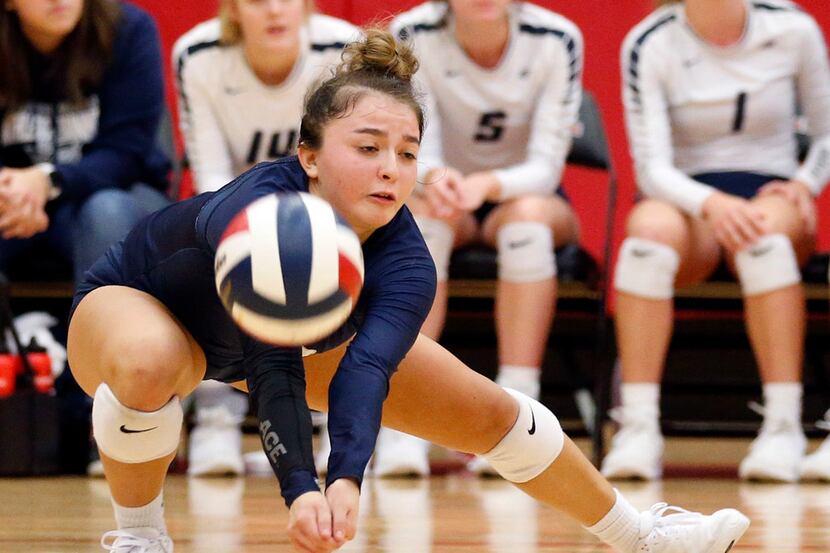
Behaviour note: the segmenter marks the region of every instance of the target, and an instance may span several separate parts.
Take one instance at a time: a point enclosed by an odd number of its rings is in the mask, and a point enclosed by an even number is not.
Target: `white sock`
[[[623,383],[620,388],[622,405],[626,411],[633,412],[653,419],[657,421],[660,415],[660,383]]]
[[[797,426],[800,426],[801,420],[803,387],[800,382],[777,382],[763,385],[765,421],[784,420],[791,422]]]
[[[195,389],[192,394],[195,409],[197,413],[201,410],[223,406],[233,415],[244,417],[248,411],[248,400],[246,395],[239,392],[229,385],[218,381],[206,380],[199,384]]]
[[[604,542],[624,553],[633,552],[639,538],[640,524],[640,514],[615,488],[616,501],[611,509],[600,521],[586,529]]]
[[[538,401],[540,392],[540,381],[541,369],[537,367],[510,365],[500,365],[497,373],[496,383],[503,387],[510,388],[520,392]]]
[[[167,533],[164,517],[163,502],[163,490],[158,496],[149,503],[141,507],[130,508],[121,506],[113,499],[112,502],[118,529],[132,528],[151,527],[156,529],[165,534]]]

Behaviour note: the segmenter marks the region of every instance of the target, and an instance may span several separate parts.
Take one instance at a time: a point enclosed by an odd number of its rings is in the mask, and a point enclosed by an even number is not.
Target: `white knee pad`
[[[553,233],[548,225],[536,222],[517,222],[504,224],[497,233],[498,267],[498,279],[510,282],[535,282],[548,279],[556,275],[556,262],[553,244]]]
[[[735,257],[735,263],[744,296],[750,296],[762,294],[790,286],[801,281],[801,275],[794,250],[790,239],[783,234],[777,233],[764,236],[753,245],[738,252]]]
[[[183,417],[182,409],[178,397],[174,397],[164,406],[157,411],[145,412],[129,408],[120,403],[106,383],[102,383],[96,390],[92,413],[93,430],[98,448],[107,456],[122,463],[142,463],[161,458],[175,451],[178,447]]]
[[[672,299],[674,292],[674,282],[679,266],[679,256],[675,250],[667,245],[651,240],[634,237],[630,237],[625,239],[622,245],[616,266],[614,284],[616,290],[642,297],[652,299]]]
[[[497,472],[507,480],[516,483],[522,483],[531,480],[539,475],[558,458],[563,448],[565,435],[557,418],[552,412],[539,402],[515,390],[504,388],[508,393],[515,398],[519,406],[519,414],[513,427],[493,449],[483,455]]]
[[[454,230],[446,223],[438,219],[419,217],[414,218],[423,236],[435,264],[438,282],[443,282],[448,280],[449,265],[454,243]]]

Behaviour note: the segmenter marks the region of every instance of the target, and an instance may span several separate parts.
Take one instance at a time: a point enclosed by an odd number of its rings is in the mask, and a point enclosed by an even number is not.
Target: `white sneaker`
[[[373,475],[380,477],[410,476],[421,477],[429,476],[430,470],[428,456],[429,443],[419,438],[386,428],[381,428],[378,438],[374,456]]]
[[[243,474],[245,467],[241,452],[242,444],[241,417],[233,415],[226,407],[220,405],[215,407],[201,409],[197,414],[197,423],[190,434],[189,447],[189,458],[188,475],[195,476],[238,475]]]
[[[319,476],[327,475],[328,461],[331,451],[331,444],[328,432],[327,422],[322,422],[319,429],[320,435],[320,443],[314,458],[315,468]]]
[[[118,553],[173,553],[174,549],[173,543],[170,537],[155,528],[147,527],[132,528],[106,532],[102,537],[101,544],[103,549]]]
[[[830,436],[828,436],[817,450],[803,459],[800,468],[800,472],[802,480],[817,480],[830,481]],[[816,427],[830,431],[830,409],[825,414],[824,420],[817,422]]]
[[[603,460],[601,467],[601,472],[607,479],[632,479],[655,480],[660,479],[662,475],[662,458],[664,447],[664,441],[659,429],[658,421],[654,418],[635,410],[618,407],[610,411],[611,418],[620,424],[620,428],[613,438],[610,450]]]
[[[260,476],[273,475],[273,469],[267,456],[264,451],[260,450],[243,453],[243,458],[245,470],[245,474],[249,475]]]
[[[692,512],[662,503],[658,503],[640,514],[640,536],[632,550],[638,553],[727,553],[747,529],[750,522],[748,518],[735,509],[724,509],[707,516],[700,513]]]
[[[487,459],[481,456],[476,456],[466,463],[466,470],[481,477],[501,477],[492,466]]]
[[[796,482],[799,477],[799,468],[806,451],[807,441],[802,429],[794,423],[783,419],[777,420],[765,420],[757,437],[750,446],[748,455],[741,462],[739,468],[739,478],[746,480],[754,480],[788,482]]]

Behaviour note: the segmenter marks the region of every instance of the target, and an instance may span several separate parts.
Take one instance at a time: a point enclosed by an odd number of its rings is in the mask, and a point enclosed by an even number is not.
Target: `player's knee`
[[[652,299],[669,299],[673,297],[675,280],[679,266],[679,256],[673,248],[657,241],[635,237],[626,238],[621,247],[615,271],[614,286],[616,290],[637,296]]]
[[[119,396],[128,404],[137,409],[154,410],[165,404],[174,393],[181,377],[181,371],[187,368],[185,358],[177,347],[168,340],[135,340],[118,349],[116,355],[112,356],[106,379]]]
[[[515,390],[505,389],[518,403],[518,415],[511,427],[497,445],[483,455],[500,475],[509,481],[519,483],[526,482],[535,478],[547,469],[559,456],[564,446],[565,435],[557,418],[549,409],[537,401]]]
[[[426,217],[416,216],[415,220],[423,236],[435,264],[438,282],[443,282],[448,279],[449,265],[454,243],[455,231],[448,223],[438,219]]]
[[[679,245],[684,239],[687,233],[687,226],[683,216],[677,209],[656,201],[645,201],[638,205],[629,217],[626,227],[627,236],[631,237],[640,238],[675,246]]]
[[[507,223],[512,222],[524,222],[535,221],[542,222],[549,221],[552,217],[552,213],[554,208],[550,197],[538,195],[529,194],[514,198],[506,202],[502,203],[500,207],[502,211],[501,219]]]
[[[556,261],[554,247],[553,232],[547,224],[536,222],[513,222],[502,225],[499,229],[497,235],[498,265],[498,276],[500,280],[519,283],[526,282],[536,282],[550,279],[556,275]]]
[[[106,383],[102,383],[97,389],[94,397],[92,415],[94,436],[98,447],[106,456],[123,463],[143,463],[164,457],[174,452],[178,446],[183,416],[182,409],[178,397],[172,396],[161,408],[151,411],[144,411],[125,406]]]
[[[735,257],[735,265],[744,295],[749,296],[759,295],[788,287],[801,282],[801,276],[795,252],[792,243],[788,237],[780,233],[765,235],[753,245],[740,251]]]

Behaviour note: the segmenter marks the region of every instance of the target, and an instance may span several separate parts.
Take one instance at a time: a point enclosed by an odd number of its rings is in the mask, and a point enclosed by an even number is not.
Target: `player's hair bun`
[[[419,63],[412,50],[407,44],[396,41],[393,35],[387,31],[379,28],[370,28],[365,31],[364,39],[348,44],[343,51],[341,63],[336,74],[351,73],[362,71],[374,72],[409,82],[417,70]]]

